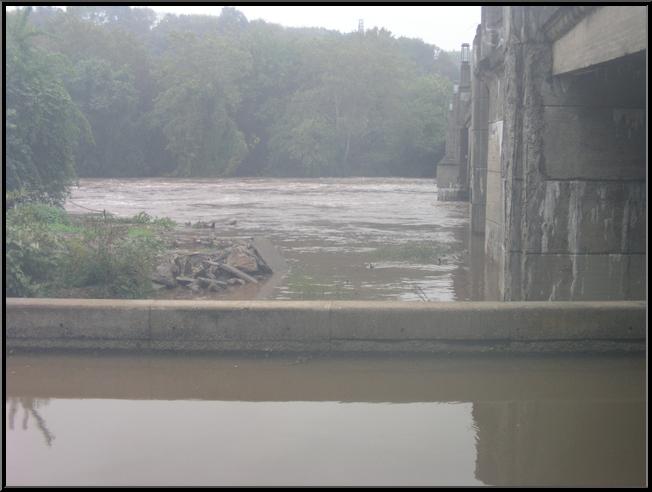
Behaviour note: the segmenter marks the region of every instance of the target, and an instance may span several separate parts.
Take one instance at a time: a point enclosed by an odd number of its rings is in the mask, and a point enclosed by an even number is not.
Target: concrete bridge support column
[[[561,65],[553,56],[555,41],[546,38],[542,24],[548,20],[539,8],[510,7],[507,12],[504,87],[504,113],[500,165],[500,179],[491,184],[491,156],[489,160],[487,211],[487,251],[498,261],[499,289],[504,300],[579,300],[642,299],[645,295],[646,200],[645,191],[645,52],[633,53],[562,74],[554,74],[552,65]],[[491,153],[491,124],[488,144]],[[492,225],[496,217],[502,224]]]
[[[470,50],[468,44],[463,44],[461,52],[460,83],[456,84],[448,116],[448,126],[446,142],[446,153],[444,157],[437,165],[438,201],[468,201],[469,187],[468,153],[469,143],[468,121],[470,117],[471,91],[470,62]]]
[[[471,234],[484,234],[485,226],[487,161],[489,94],[487,85],[478,67],[482,54],[481,42],[482,38],[482,33],[479,28],[473,43],[473,53],[471,71],[471,91],[472,92],[469,160],[471,215]]]

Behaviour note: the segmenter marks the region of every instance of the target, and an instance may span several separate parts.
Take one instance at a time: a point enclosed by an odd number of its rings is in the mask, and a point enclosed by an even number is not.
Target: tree
[[[68,84],[71,95],[89,122],[94,136],[94,142],[88,142],[79,148],[77,161],[79,174],[85,176],[129,176],[138,175],[143,166],[144,156],[139,140],[141,134],[137,109],[138,98],[132,74],[124,70],[114,70],[107,61],[96,58],[89,58],[79,61],[74,68],[74,72],[70,75]]]
[[[159,63],[157,74],[160,85],[160,92],[155,103],[154,115],[168,141],[167,147],[177,161],[175,174],[181,176],[216,176],[233,174],[244,158],[247,150],[244,134],[238,128],[233,118],[240,102],[240,86],[251,68],[250,58],[247,53],[218,35],[212,35],[200,39],[193,34],[177,34],[172,48]]]
[[[23,78],[10,88],[12,105],[26,94],[19,84],[40,91],[45,84],[33,84],[43,78],[70,94],[73,104],[68,106],[84,116],[93,135],[80,143],[73,152],[79,176],[230,176],[234,175],[333,176],[429,175],[443,148],[450,83],[459,70],[449,54],[441,52],[436,60],[433,46],[416,39],[396,38],[388,30],[378,28],[346,34],[319,28],[288,28],[258,20],[249,22],[239,10],[225,6],[219,16],[167,15],[156,24],[153,10],[123,6],[76,6],[65,9],[38,9],[37,24],[47,35],[34,37],[29,49],[19,56],[25,66],[48,65],[37,77],[31,77],[23,66]],[[9,106],[7,138],[12,157],[12,179],[29,175],[32,146],[25,143],[33,134],[20,132],[15,108]]]
[[[40,33],[27,23],[31,9],[27,7],[7,16],[6,75],[6,187],[8,191],[22,190],[39,195],[44,199],[56,202],[62,201],[75,176],[75,150],[78,142],[84,135],[88,136],[88,124],[72,101],[59,76],[62,71],[61,60],[56,57],[50,57],[33,46],[33,39]]]

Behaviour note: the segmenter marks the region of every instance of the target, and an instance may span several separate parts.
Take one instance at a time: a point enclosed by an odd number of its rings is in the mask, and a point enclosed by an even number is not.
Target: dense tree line
[[[8,189],[52,187],[54,194],[62,192],[75,176],[226,176],[249,175],[294,176],[431,176],[436,160],[442,156],[450,85],[457,71],[453,57],[444,52],[435,60],[432,46],[415,39],[396,38],[383,28],[347,34],[321,29],[296,29],[248,19],[234,8],[224,8],[220,16],[166,16],[160,19],[148,8],[82,6],[63,9],[47,7],[17,9],[7,16],[6,51],[6,182]]]

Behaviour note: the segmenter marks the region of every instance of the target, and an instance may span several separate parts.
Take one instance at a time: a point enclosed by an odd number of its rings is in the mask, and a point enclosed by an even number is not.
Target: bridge
[[[482,18],[472,45],[462,44],[460,81],[455,87],[449,114],[446,155],[437,167],[438,199],[470,201],[471,221],[470,250],[483,252],[484,265],[474,265],[470,273],[483,276],[481,299],[505,301],[572,300],[629,300],[646,298],[646,86],[647,6],[482,6]]]

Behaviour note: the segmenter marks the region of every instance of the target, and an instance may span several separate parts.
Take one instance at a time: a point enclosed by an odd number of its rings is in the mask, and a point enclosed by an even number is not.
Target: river
[[[104,356],[50,353],[12,355],[7,358],[6,461],[8,485],[251,485],[372,485],[641,486],[646,480],[645,356],[624,356],[407,356],[311,358],[144,354]]]
[[[264,236],[270,239],[286,260],[289,268],[284,278],[266,297],[272,299],[334,299],[432,301],[471,300],[467,244],[469,204],[460,202],[438,202],[436,181],[428,179],[377,178],[282,179],[262,178],[235,179],[81,179],[79,187],[74,188],[65,208],[72,212],[84,212],[88,209],[105,210],[123,218],[143,211],[153,216],[169,217],[178,222],[216,221],[216,233],[225,236]]]
[[[646,361],[644,355],[446,356],[271,356],[230,355],[49,353],[8,354],[6,404],[7,482],[12,485],[362,485],[641,486],[646,482]],[[383,299],[457,301],[470,299],[475,288],[469,276],[468,203],[438,202],[433,180],[375,179],[277,180],[273,179],[185,180],[156,179],[110,180],[83,180],[66,205],[70,211],[103,209],[124,217],[143,211],[179,221],[216,221],[216,232],[224,236],[267,236],[288,260],[290,270],[268,296],[274,299]]]

